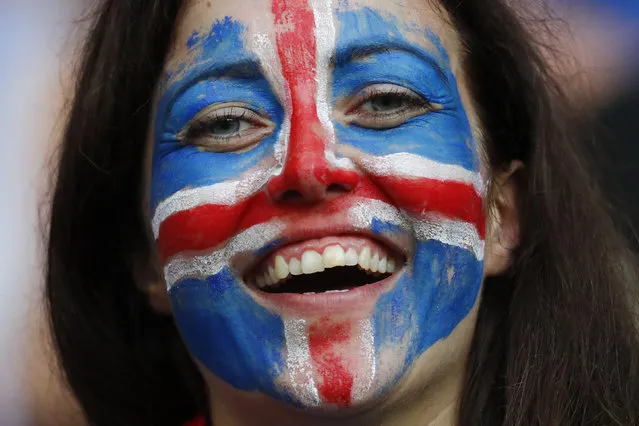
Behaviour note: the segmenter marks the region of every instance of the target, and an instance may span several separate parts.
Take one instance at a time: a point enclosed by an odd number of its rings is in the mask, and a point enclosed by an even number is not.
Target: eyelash
[[[366,128],[372,128],[378,130],[382,130],[397,127],[409,119],[436,110],[433,104],[411,90],[398,86],[388,84],[381,87],[372,87],[364,89],[347,110],[345,114],[348,124]],[[402,107],[398,110],[387,112],[374,112],[362,111],[361,108],[368,102],[383,97],[387,97],[402,101]],[[363,119],[371,120],[364,126],[360,123],[357,122]]]
[[[223,104],[212,106],[203,110],[188,124],[186,129],[178,136],[182,143],[196,145],[214,152],[223,152],[240,151],[251,147],[273,132],[274,124],[256,112],[240,104]],[[249,123],[249,128],[241,129],[227,135],[215,135],[210,129],[217,124],[222,124],[226,121],[231,122],[238,121],[240,128],[244,122]],[[251,136],[247,140],[243,140],[247,135]]]
[[[228,112],[220,115],[216,115],[209,117],[205,117],[193,123],[189,128],[187,134],[186,138],[196,138],[201,136],[207,134],[207,127],[217,122],[221,122],[231,120],[245,120],[247,113],[245,109],[239,114],[233,111],[235,107],[231,107]],[[226,136],[214,136],[216,139],[225,140],[231,139],[238,136],[234,135],[228,135]]]

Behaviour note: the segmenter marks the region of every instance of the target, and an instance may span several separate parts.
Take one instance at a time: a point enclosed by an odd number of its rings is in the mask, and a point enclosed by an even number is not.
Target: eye
[[[265,138],[272,134],[275,126],[271,121],[242,104],[225,103],[211,105],[200,112],[189,122],[179,136],[183,143],[195,145],[211,152],[227,152],[240,151],[252,148]]]
[[[223,118],[214,121],[209,124],[209,130],[211,134],[218,136],[225,136],[232,135],[242,130],[246,130],[251,124],[245,120],[238,118]]]
[[[436,109],[436,105],[431,104],[421,96],[409,89],[391,84],[379,84],[366,87],[359,93],[346,109],[345,119],[350,124],[373,129],[387,129],[397,127],[410,119],[427,113]]]
[[[393,111],[401,109],[406,106],[406,99],[402,97],[395,94],[380,94],[375,96],[371,99],[363,103],[362,106],[364,109],[370,112],[386,112]]]

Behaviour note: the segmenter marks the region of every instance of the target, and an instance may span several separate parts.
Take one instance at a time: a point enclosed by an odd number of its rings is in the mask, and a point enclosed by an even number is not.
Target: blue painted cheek
[[[283,368],[284,330],[282,320],[256,303],[242,289],[241,285],[226,268],[219,273],[204,280],[191,279],[182,281],[170,290],[174,316],[183,339],[193,355],[214,374],[237,389],[248,391],[259,390],[279,399],[286,398],[278,393],[274,384],[275,380],[281,373]]]
[[[253,167],[262,159],[272,154],[273,144],[268,142],[264,142],[249,152],[240,154],[232,153],[213,153],[201,151],[199,147],[189,146],[181,146],[175,151],[167,155],[160,161],[155,162],[153,168],[153,177],[151,185],[151,210],[155,209],[160,202],[181,189],[209,185],[235,179],[242,173]]]
[[[477,260],[472,253],[467,250],[447,245],[433,240],[418,243],[411,273],[407,272],[401,277],[393,290],[381,297],[376,306],[373,318],[377,354],[383,347],[397,347],[402,344],[406,349],[406,356],[398,372],[398,378],[402,376],[416,360],[436,342],[446,338],[469,313],[477,301],[483,277],[483,262]],[[395,381],[389,381],[388,386],[393,386]]]
[[[405,152],[419,155],[432,160],[447,164],[458,165],[469,170],[479,170],[479,163],[472,144],[472,135],[464,130],[469,126],[455,114],[448,111],[437,111],[411,119],[399,126],[391,129],[381,130],[367,129],[351,125],[335,124],[337,138],[340,143],[350,145],[372,155],[379,156]]]

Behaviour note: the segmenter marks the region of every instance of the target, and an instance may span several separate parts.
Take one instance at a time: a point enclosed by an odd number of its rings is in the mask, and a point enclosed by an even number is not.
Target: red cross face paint
[[[445,342],[476,305],[483,274],[484,230],[483,184],[478,153],[446,48],[432,29],[399,15],[360,4],[332,3],[319,0],[253,0],[255,8],[216,3],[216,15],[175,48],[157,109],[151,185],[152,223],[177,324],[190,351],[209,371],[238,390],[259,392],[299,407],[333,410],[363,407],[388,394],[438,342]]]

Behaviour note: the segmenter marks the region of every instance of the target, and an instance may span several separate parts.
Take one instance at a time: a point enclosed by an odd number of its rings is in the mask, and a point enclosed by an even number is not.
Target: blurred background
[[[43,229],[39,222],[39,215],[44,203],[51,172],[47,164],[56,144],[57,135],[61,128],[63,106],[70,93],[69,86],[75,46],[79,38],[80,18],[85,7],[81,1],[67,0],[0,0],[0,173],[0,426],[47,425],[69,425],[80,424],[71,417],[73,412],[71,400],[63,391],[49,352],[42,313],[42,243]]]
[[[65,105],[70,97],[76,51],[88,23],[86,15],[91,2],[76,0],[0,0],[0,198],[0,425],[81,425],[82,421],[72,399],[63,387],[50,351],[42,309],[42,256],[44,225],[40,221],[41,212],[46,214],[46,197],[52,173],[50,163],[64,120]],[[569,25],[570,31],[558,30],[559,40],[552,40],[566,56],[556,67],[572,96],[586,114],[599,124],[596,141],[600,155],[597,159],[603,175],[602,184],[618,208],[621,224],[630,236],[633,226],[639,225],[639,44],[639,0],[555,0],[550,4],[562,21],[555,21],[558,29]],[[521,4],[529,5],[531,0],[520,0]]]

